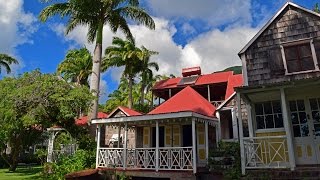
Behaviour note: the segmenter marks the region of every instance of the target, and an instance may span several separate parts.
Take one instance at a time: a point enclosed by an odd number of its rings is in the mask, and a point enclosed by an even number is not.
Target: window
[[[280,101],[267,101],[269,102],[256,103],[255,105],[256,123],[257,129],[263,129],[278,128],[282,128],[283,126],[283,121],[282,112],[281,108]]]
[[[286,66],[286,74],[293,74],[303,72],[307,72],[315,70],[319,70],[319,68],[315,65],[317,65],[316,60],[317,62],[316,57],[312,41],[308,40],[306,41],[298,42],[287,44],[282,46],[282,53],[284,61],[284,65]]]

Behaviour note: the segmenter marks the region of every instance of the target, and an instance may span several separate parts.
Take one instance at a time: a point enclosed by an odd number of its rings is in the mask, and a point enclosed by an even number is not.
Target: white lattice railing
[[[244,142],[245,163],[245,167],[248,169],[255,168],[288,168],[289,167],[288,149],[286,136],[264,136],[266,137],[261,137],[243,138]]]
[[[141,148],[127,149],[126,151],[122,148],[99,148],[98,155],[98,162],[97,167],[123,167],[124,165],[123,161],[125,152],[127,153],[126,160],[126,168],[139,169],[156,169],[157,165],[156,156],[156,148]],[[192,155],[192,147],[172,147],[168,148],[159,148],[159,163],[158,168],[161,170],[193,170],[192,164],[193,160]]]
[[[192,153],[192,147],[179,147],[175,148],[173,147],[171,148],[159,148],[159,169],[168,170],[192,170],[192,160],[193,162]]]

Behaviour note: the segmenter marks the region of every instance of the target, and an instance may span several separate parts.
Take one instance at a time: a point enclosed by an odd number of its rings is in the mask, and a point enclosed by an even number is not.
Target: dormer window
[[[312,40],[306,40],[304,41],[294,42],[285,44],[281,46],[282,55],[286,73],[286,75],[302,73],[310,72],[315,71],[319,71],[319,68],[317,64],[317,59]]]

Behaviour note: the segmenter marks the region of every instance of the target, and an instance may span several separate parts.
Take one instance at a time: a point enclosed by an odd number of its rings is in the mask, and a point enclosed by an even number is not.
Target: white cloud
[[[158,16],[169,18],[173,17],[178,18],[184,17],[190,19],[202,20],[206,22],[210,25],[216,25],[227,24],[231,22],[237,22],[243,24],[251,22],[251,15],[250,10],[251,4],[251,0],[202,0],[198,1],[192,0],[146,0],[146,2],[154,13]]]
[[[23,0],[0,0],[0,25],[1,29],[0,38],[1,41],[0,46],[0,53],[6,53],[17,58],[20,61],[18,65],[12,65],[12,73],[16,73],[20,68],[24,66],[24,63],[20,59],[17,52],[15,50],[16,47],[25,43],[33,43],[30,38],[33,33],[37,30],[37,25],[35,24],[36,20],[35,16],[33,14],[24,12],[23,7]]]
[[[174,74],[180,77],[182,67],[201,66],[203,73],[211,73],[231,66],[240,65],[240,61],[237,54],[241,49],[253,36],[257,31],[257,29],[244,26],[239,26],[233,25],[222,31],[217,29],[201,34],[196,37],[183,47],[174,42],[173,37],[177,31],[176,27],[170,21],[163,18],[154,18],[156,25],[156,29],[153,31],[143,26],[135,25],[130,26],[132,32],[135,37],[137,46],[143,45],[147,48],[159,52],[159,55],[152,56],[152,61],[156,61],[160,67],[159,74]],[[73,41],[78,44],[87,46],[92,52],[95,46],[87,43],[86,37],[87,27],[78,27],[66,37],[66,41]],[[103,44],[104,49],[111,44],[112,34],[108,27],[104,32],[105,36]],[[120,68],[112,68],[110,73],[112,78],[119,81],[122,72]],[[55,31],[59,33],[63,32],[63,28],[56,25]]]

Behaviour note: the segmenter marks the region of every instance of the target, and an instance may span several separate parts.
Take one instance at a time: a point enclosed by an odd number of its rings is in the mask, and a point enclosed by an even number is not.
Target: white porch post
[[[96,132],[97,136],[97,144],[96,159],[96,168],[98,168],[99,164],[99,157],[100,143],[100,136],[101,126],[99,123],[97,126],[97,134]]]
[[[193,151],[193,173],[196,173],[197,171],[197,159],[196,154],[197,156],[196,151],[197,153],[196,144],[196,127],[195,118],[192,118],[192,145],[193,149],[192,147]]]
[[[121,126],[119,123],[118,130],[118,137],[117,148],[120,148],[120,141],[121,137],[120,139],[121,135]]]
[[[209,122],[205,121],[205,139],[206,153],[206,159],[208,165],[209,155],[209,145],[208,130],[208,123]]]
[[[210,87],[211,86],[207,85],[208,97],[208,101],[211,102],[211,96],[210,91]]]
[[[238,139],[239,137],[239,131],[237,117],[236,113],[236,109],[235,107],[231,109],[232,122],[233,126],[232,125],[233,129],[233,137],[234,139]]]
[[[159,123],[156,119],[156,171],[160,170],[159,169]]]
[[[172,93],[170,88],[169,90],[169,98],[173,97],[172,96]]]
[[[281,105],[283,113],[283,120],[284,126],[286,133],[288,149],[289,161],[290,165],[290,169],[293,170],[295,169],[295,161],[293,143],[292,138],[292,134],[289,121],[287,105],[286,100],[285,92],[283,88],[280,89],[281,101]]]
[[[243,175],[245,175],[245,154],[244,149],[243,132],[242,118],[241,103],[241,96],[239,92],[237,94],[237,109],[238,115],[239,131],[240,148],[241,154],[241,170]]]
[[[247,113],[248,119],[248,123],[249,137],[253,137],[253,127],[252,112],[252,108],[251,104],[246,104]]]
[[[124,139],[123,154],[123,169],[126,169],[127,163],[127,142],[128,130],[127,121],[125,124],[125,132]]]

